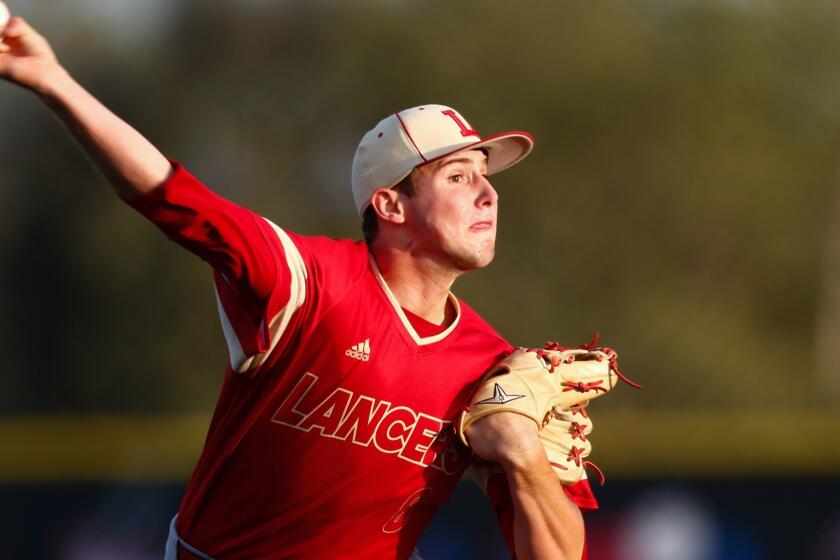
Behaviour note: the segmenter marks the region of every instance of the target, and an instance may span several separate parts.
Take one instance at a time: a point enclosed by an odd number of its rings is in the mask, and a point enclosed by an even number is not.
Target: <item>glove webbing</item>
[[[603,355],[608,356],[611,371],[622,381],[637,389],[642,389],[643,386],[631,380],[617,369],[617,354],[612,348],[595,346],[600,338],[600,331],[595,331],[592,339],[589,343],[574,347],[564,347],[556,341],[548,341],[542,348],[528,349],[536,352],[538,357],[549,360],[549,372],[553,373],[555,368],[562,363],[571,363],[575,361],[575,355],[570,355],[563,359],[553,354],[552,351],[561,351],[577,350],[596,351],[602,353],[593,355],[597,361],[603,361]],[[595,382],[584,385],[580,384],[568,384],[567,390],[576,390],[583,392],[593,389],[607,391],[598,386],[601,382]]]

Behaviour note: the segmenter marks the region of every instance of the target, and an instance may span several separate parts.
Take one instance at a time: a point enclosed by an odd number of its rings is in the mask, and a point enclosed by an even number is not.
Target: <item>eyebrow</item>
[[[443,161],[439,163],[439,168],[442,168],[448,165],[452,164],[461,163],[465,163],[469,164],[474,162],[474,160],[470,158],[462,157],[464,158],[460,158],[448,159]],[[487,165],[487,157],[478,164],[485,166]]]

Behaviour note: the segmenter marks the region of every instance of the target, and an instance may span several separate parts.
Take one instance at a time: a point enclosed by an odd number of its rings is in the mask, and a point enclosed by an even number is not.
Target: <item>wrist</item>
[[[75,82],[66,69],[56,62],[55,64],[49,67],[44,69],[39,80],[32,85],[31,89],[44,100],[47,104],[53,104],[59,101],[69,89],[75,85]]]
[[[537,466],[547,462],[547,460],[544,449],[537,436],[536,431],[531,432],[523,432],[515,445],[509,445],[505,446],[499,456],[498,461],[507,472],[525,472],[533,470]]]

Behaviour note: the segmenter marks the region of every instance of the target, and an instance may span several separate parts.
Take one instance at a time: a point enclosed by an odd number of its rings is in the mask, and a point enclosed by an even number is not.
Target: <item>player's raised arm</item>
[[[299,254],[291,241],[285,247],[280,236],[289,237],[260,216],[217,195],[179,165],[174,165],[144,137],[108,109],[75,81],[59,62],[47,40],[21,18],[12,18],[4,31],[0,23],[0,77],[35,92],[64,122],[119,195],[173,240],[212,266],[217,297],[234,370],[243,371],[258,363],[254,357],[272,351],[287,322],[275,321],[284,309],[292,314],[301,304],[304,291],[301,287],[303,270]],[[296,276],[288,264],[289,259],[294,263]]]
[[[171,173],[171,164],[149,141],[108,109],[73,79],[60,63],[47,40],[22,18],[13,17],[0,35],[0,78],[17,84],[38,94],[66,125],[120,196],[130,199],[154,189],[163,183]]]

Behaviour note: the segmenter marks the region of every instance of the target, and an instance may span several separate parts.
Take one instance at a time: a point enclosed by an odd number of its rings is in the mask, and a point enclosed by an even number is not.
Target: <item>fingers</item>
[[[8,52],[11,48],[7,42],[6,44],[6,35],[10,28],[13,30],[12,21],[19,18],[11,18],[5,28],[0,28],[0,54]]]
[[[10,41],[16,40],[21,34],[20,25],[16,20],[20,20],[23,18],[12,17],[4,29],[0,29],[0,54],[9,52],[11,49]]]
[[[4,39],[19,39],[30,33],[35,33],[35,31],[23,17],[12,17],[9,21],[2,35]]]
[[[15,33],[19,25],[18,21],[23,19],[18,17],[13,17],[9,19],[9,20],[6,26],[0,32],[0,36],[6,39],[7,34],[11,33]],[[13,36],[12,34],[7,36]]]
[[[24,18],[18,17],[12,17],[9,21],[6,27],[2,32],[2,40],[6,45],[19,44],[24,45],[30,42],[39,40],[41,37],[29,23]]]
[[[36,89],[44,84],[44,80],[55,74],[54,70],[59,67],[58,61],[47,40],[42,36],[25,20],[19,17],[10,18],[8,25],[0,34],[0,78],[30,89]]]
[[[0,36],[0,53],[8,53],[17,57],[32,57],[47,60],[55,59],[55,55],[46,39],[42,36],[22,17],[12,17]]]

